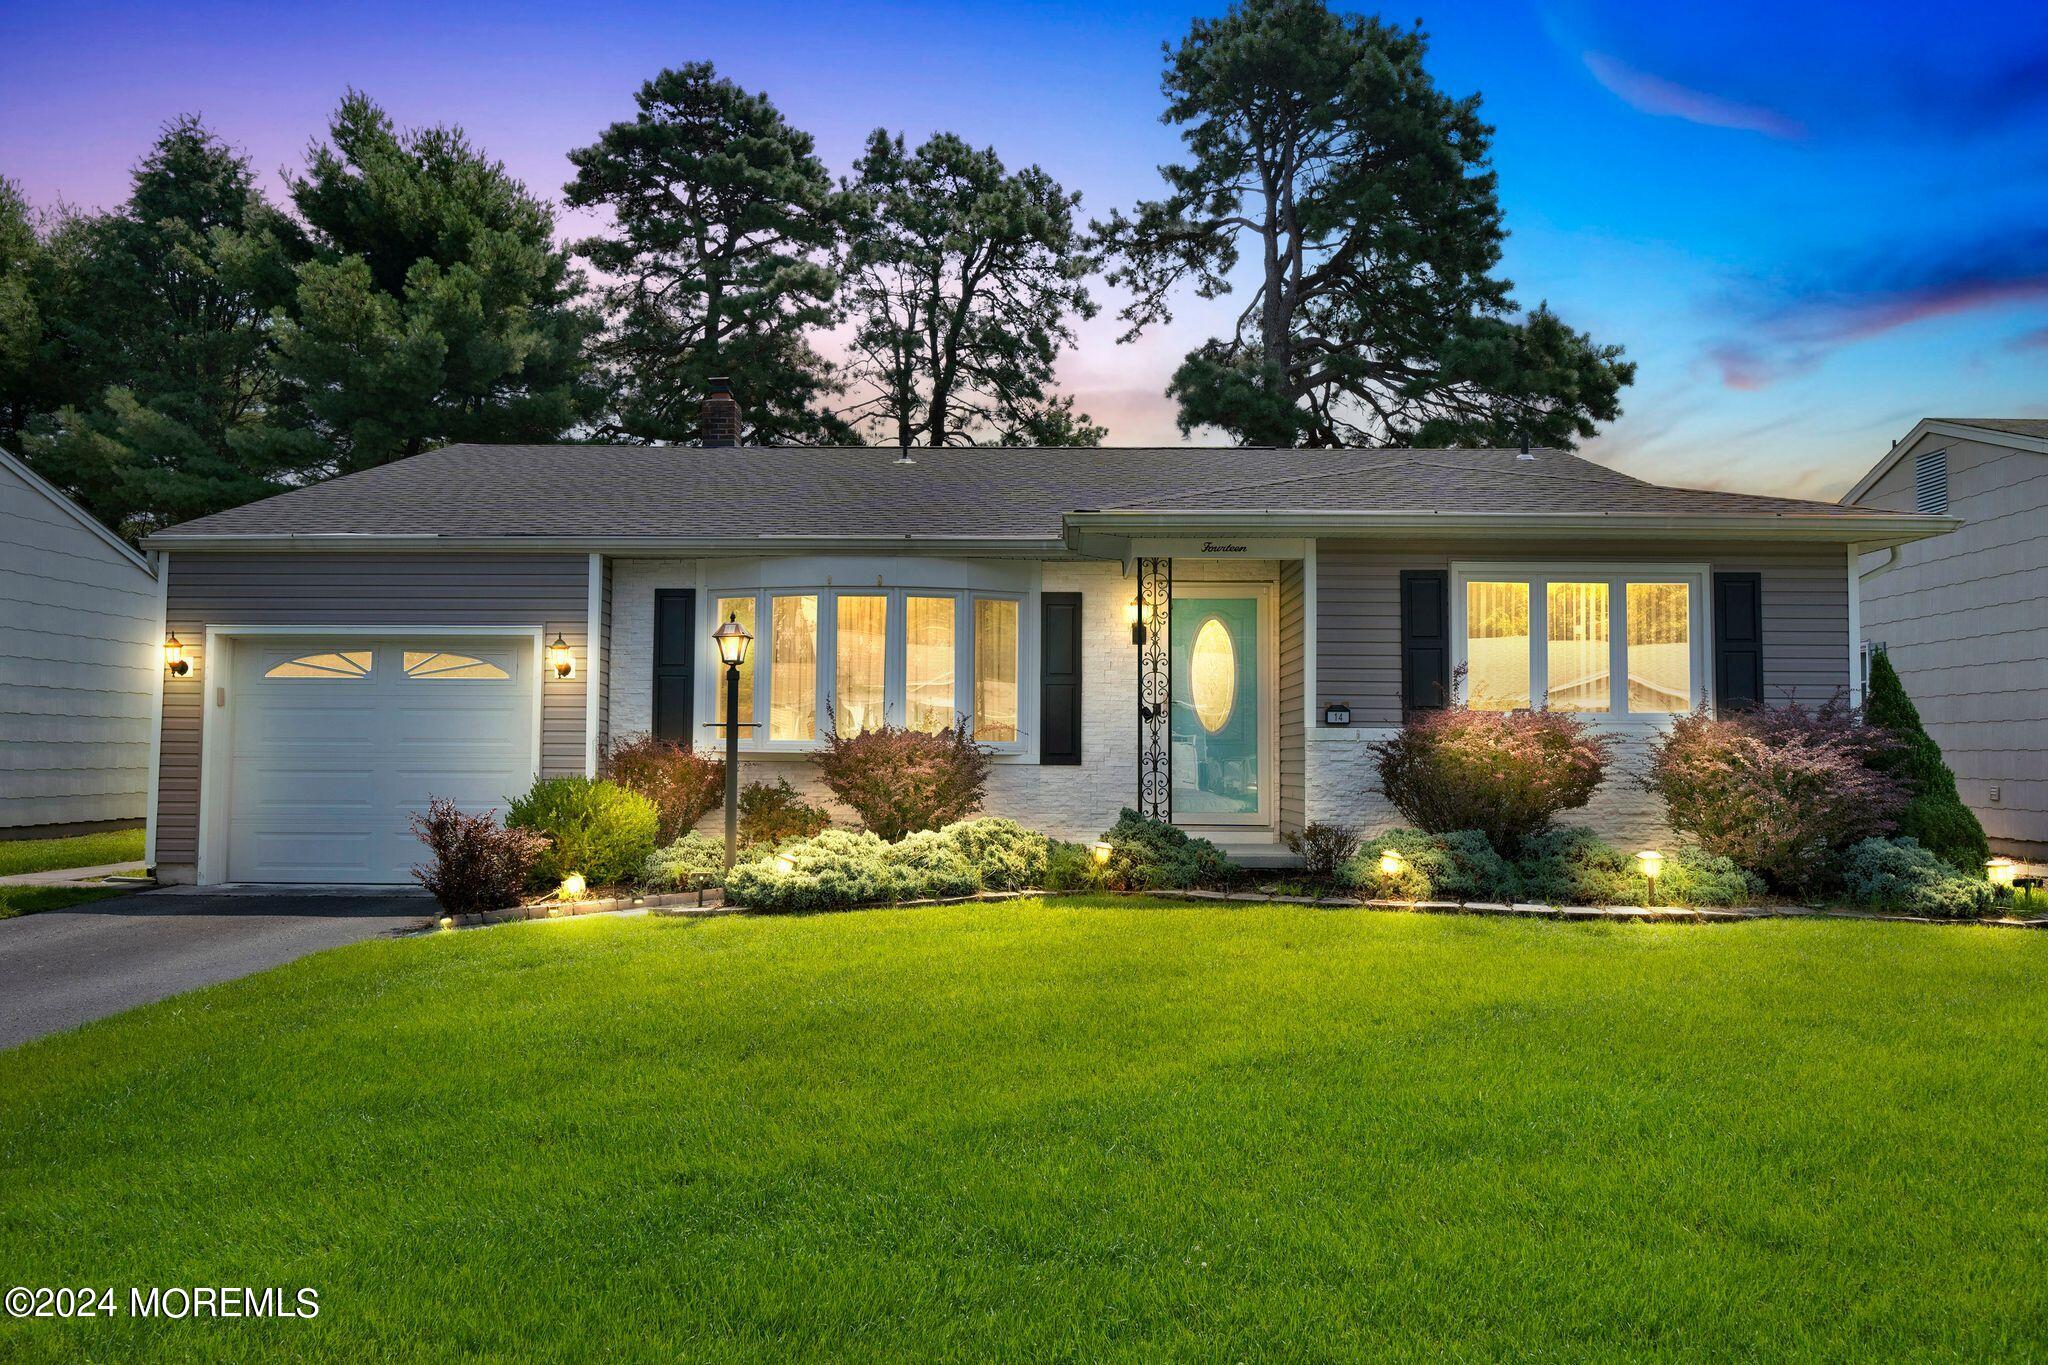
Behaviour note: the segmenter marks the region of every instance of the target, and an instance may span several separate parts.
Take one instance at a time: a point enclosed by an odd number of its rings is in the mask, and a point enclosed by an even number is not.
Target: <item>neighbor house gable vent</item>
[[[1922,453],[1916,457],[1914,479],[1917,512],[1924,515],[1946,515],[1949,507],[1949,491],[1947,461],[1945,449]]]

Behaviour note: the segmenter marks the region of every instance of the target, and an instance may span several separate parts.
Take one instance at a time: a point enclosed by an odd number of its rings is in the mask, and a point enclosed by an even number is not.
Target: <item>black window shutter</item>
[[[1763,651],[1760,573],[1717,573],[1713,575],[1715,628],[1714,651],[1716,709],[1726,711],[1758,707],[1763,703]]]
[[[1400,575],[1401,608],[1402,703],[1404,711],[1444,708],[1449,696],[1449,590],[1447,570],[1403,570]]]
[[[693,747],[694,660],[696,656],[695,593],[692,589],[656,590],[653,660],[653,734],[688,747]]]
[[[1040,751],[1043,765],[1077,765],[1081,763],[1082,677],[1082,596],[1077,592],[1042,593]]]

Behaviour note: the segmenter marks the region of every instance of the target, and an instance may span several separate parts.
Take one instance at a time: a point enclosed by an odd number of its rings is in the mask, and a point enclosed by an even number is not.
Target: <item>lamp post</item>
[[[736,861],[739,779],[739,739],[741,724],[738,715],[740,671],[753,636],[737,621],[735,612],[712,635],[720,659],[726,668],[726,708],[725,837],[724,867],[729,872]]]
[[[1639,869],[1646,881],[1648,890],[1647,905],[1653,909],[1657,904],[1657,883],[1661,874],[1664,858],[1660,850],[1646,849],[1635,854]]]

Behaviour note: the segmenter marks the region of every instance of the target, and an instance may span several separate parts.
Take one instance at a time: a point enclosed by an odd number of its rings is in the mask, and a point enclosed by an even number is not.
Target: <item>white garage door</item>
[[[450,797],[467,811],[499,810],[530,785],[535,771],[534,650],[531,639],[409,638],[383,639],[242,639],[235,644],[227,879],[248,882],[407,884],[424,851],[407,820],[433,797]]]

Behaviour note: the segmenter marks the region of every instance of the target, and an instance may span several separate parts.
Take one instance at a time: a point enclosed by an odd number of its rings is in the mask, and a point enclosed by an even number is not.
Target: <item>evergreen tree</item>
[[[1169,194],[1093,226],[1115,264],[1107,278],[1131,292],[1125,340],[1170,317],[1170,295],[1185,284],[1205,299],[1230,293],[1244,244],[1255,254],[1252,295],[1229,336],[1211,339],[1188,355],[1169,385],[1183,430],[1213,426],[1250,445],[1506,445],[1520,436],[1566,448],[1619,414],[1618,391],[1634,378],[1618,347],[1597,345],[1541,306],[1517,320],[1508,281],[1493,276],[1505,235],[1488,160],[1492,130],[1480,118],[1478,97],[1452,98],[1424,70],[1425,34],[1330,11],[1322,0],[1241,0],[1221,19],[1196,21],[1165,67],[1166,122],[1180,126],[1189,159],[1162,168]]]
[[[741,406],[748,444],[851,440],[851,432],[822,408],[837,386],[831,368],[811,347],[806,333],[829,324],[837,280],[831,263],[840,241],[846,207],[807,134],[790,126],[765,95],[750,94],[703,63],[691,63],[649,79],[636,94],[637,116],[605,128],[595,144],[569,153],[578,173],[564,193],[571,206],[608,208],[613,232],[579,243],[574,249],[610,281],[600,292],[608,326],[595,349],[609,396],[602,434],[635,441],[692,441],[698,436],[698,408],[710,377],[729,377]]]
[[[876,129],[848,187],[859,207],[848,255],[845,305],[854,322],[852,373],[866,393],[848,414],[887,441],[936,447],[988,439],[1027,444],[1099,444],[1104,431],[1049,391],[1055,359],[1075,341],[1071,320],[1097,312],[1081,280],[1091,266],[1073,217],[1080,195],[1068,193],[1036,165],[1010,174],[992,149],[977,150],[953,134],[938,134],[910,152],[903,138]]]
[[[38,372],[46,348],[40,298],[45,251],[28,203],[14,182],[0,176],[0,448],[19,453],[23,432],[30,417],[42,409],[43,393]]]
[[[1873,653],[1864,705],[1865,722],[1886,729],[1899,745],[1875,764],[1900,779],[1910,793],[1910,801],[1896,823],[1899,836],[1911,837],[1968,876],[1982,876],[1990,853],[1988,839],[1979,820],[1960,799],[1954,774],[1943,759],[1937,742],[1928,734],[1895,669],[1883,651]]]
[[[595,320],[579,303],[584,281],[553,241],[553,210],[452,127],[398,131],[384,111],[361,92],[349,91],[330,123],[329,143],[310,147],[307,172],[290,180],[291,197],[314,239],[315,257],[299,269],[294,315],[279,328],[279,372],[296,388],[303,422],[327,447],[336,474],[366,469],[449,442],[548,442],[579,425],[595,408],[582,348]]]
[[[249,163],[189,116],[168,125],[135,174],[130,199],[114,213],[68,219],[42,245],[38,323],[43,335],[30,382],[45,402],[60,393],[67,405],[32,422],[25,446],[38,469],[102,520],[132,535],[261,497],[304,478],[321,454],[311,440],[279,430],[271,311],[291,296],[294,262],[305,253],[297,227],[255,189]]]

